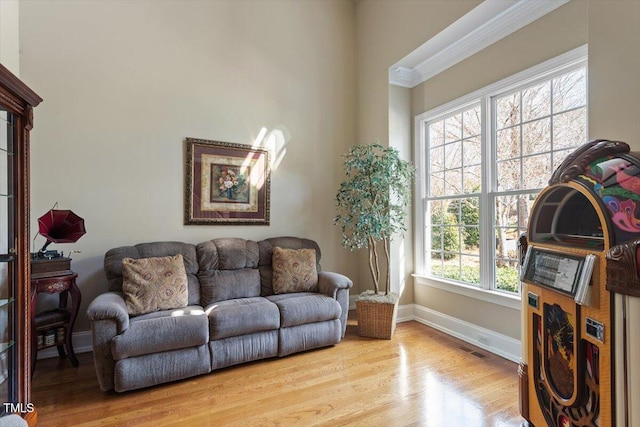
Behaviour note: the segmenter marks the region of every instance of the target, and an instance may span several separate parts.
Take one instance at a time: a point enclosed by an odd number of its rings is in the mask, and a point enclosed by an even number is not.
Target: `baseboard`
[[[476,325],[416,304],[399,305],[397,316],[397,322],[402,322],[414,320],[483,349],[518,364],[521,360],[521,343],[520,341]],[[358,295],[351,295],[349,306],[352,310],[356,308],[355,301]]]
[[[496,332],[433,310],[413,304],[413,318],[417,321],[438,330],[511,361],[518,363],[521,361],[521,341]]]
[[[91,331],[84,331],[78,332],[72,334],[73,347],[75,354],[90,352],[92,351],[92,335]],[[38,351],[37,358],[38,359],[56,358],[59,357],[58,352],[56,347],[50,347]]]

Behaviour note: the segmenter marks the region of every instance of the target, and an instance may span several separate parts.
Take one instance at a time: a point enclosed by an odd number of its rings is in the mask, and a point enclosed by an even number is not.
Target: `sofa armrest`
[[[332,297],[335,298],[338,291],[342,289],[348,289],[353,286],[353,282],[347,277],[341,274],[332,272],[318,272],[318,280],[319,292]]]
[[[117,330],[118,335],[129,328],[129,315],[126,306],[124,295],[120,292],[108,292],[99,295],[91,302],[87,310],[88,318],[93,322],[103,320],[114,320],[118,326]]]
[[[124,296],[121,292],[108,292],[99,295],[92,301],[87,310],[87,314],[91,322],[92,334],[92,341],[94,364],[100,388],[104,391],[106,391],[114,388],[114,383],[115,361],[112,354],[111,347],[113,338],[119,335],[129,328],[129,316],[126,307]]]
[[[331,297],[337,300],[341,307],[342,312],[340,318],[342,327],[341,336],[344,337],[346,332],[348,312],[349,308],[349,289],[353,286],[353,282],[347,277],[339,273],[327,272],[318,272],[318,278],[319,292]]]

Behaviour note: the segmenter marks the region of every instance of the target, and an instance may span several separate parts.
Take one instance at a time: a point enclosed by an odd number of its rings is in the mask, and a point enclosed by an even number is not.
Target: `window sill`
[[[520,310],[522,304],[520,296],[512,296],[501,292],[482,289],[472,286],[445,280],[438,278],[425,276],[417,274],[413,274],[416,284],[435,288],[458,294],[498,305],[517,310]]]

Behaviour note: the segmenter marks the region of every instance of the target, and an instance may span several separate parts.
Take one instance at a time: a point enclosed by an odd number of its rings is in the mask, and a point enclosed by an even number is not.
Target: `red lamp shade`
[[[39,229],[39,233],[48,240],[40,251],[43,252],[50,243],[74,243],[86,233],[84,219],[79,216],[70,210],[62,210],[52,209],[38,219]]]

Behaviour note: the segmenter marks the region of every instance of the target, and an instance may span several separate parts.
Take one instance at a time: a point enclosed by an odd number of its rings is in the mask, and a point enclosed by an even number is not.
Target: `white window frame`
[[[417,284],[441,289],[515,309],[521,309],[521,299],[519,294],[511,294],[491,289],[493,278],[491,269],[481,267],[480,285],[475,286],[427,275],[426,271],[425,254],[429,246],[426,235],[425,218],[427,195],[426,147],[424,143],[426,134],[426,122],[454,113],[480,102],[483,125],[482,137],[483,157],[482,179],[483,193],[489,193],[489,197],[480,197],[480,211],[490,214],[480,218],[481,247],[480,258],[481,266],[486,266],[493,262],[491,239],[482,236],[493,235],[494,212],[492,206],[486,206],[493,197],[493,179],[490,168],[484,166],[488,160],[495,164],[492,136],[494,118],[491,109],[492,98],[523,86],[583,67],[587,67],[588,45],[584,45],[476,91],[416,116],[414,120],[414,157],[417,170],[414,206],[415,223],[414,232],[414,277]]]

